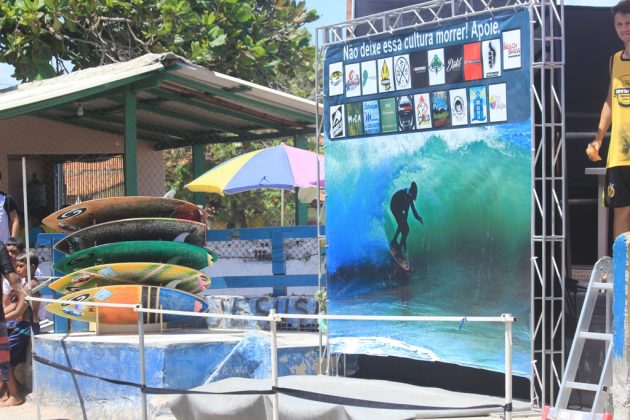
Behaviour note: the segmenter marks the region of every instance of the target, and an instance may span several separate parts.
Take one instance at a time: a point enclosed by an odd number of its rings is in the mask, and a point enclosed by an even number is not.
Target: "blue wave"
[[[425,133],[401,134],[376,138],[328,142],[327,147],[327,264],[331,312],[393,315],[401,313],[416,315],[496,316],[508,312],[517,315],[521,321],[515,327],[515,370],[526,375],[529,371],[529,314],[530,290],[531,122],[525,122]],[[408,327],[379,328],[383,336],[433,351],[441,359],[480,366],[495,370],[502,369],[502,326],[476,325],[472,327],[478,335],[458,336],[458,350],[449,350],[446,340],[453,338],[450,327],[436,335],[433,327],[425,329],[413,324]],[[400,189],[409,187],[413,180],[417,183],[419,191],[415,206],[424,221],[422,225],[409,214],[408,254],[412,273],[407,277],[393,269],[388,247],[396,226],[389,209],[390,197]],[[336,333],[355,337],[374,335],[374,325],[361,325],[341,329]],[[464,358],[457,353],[469,349]]]

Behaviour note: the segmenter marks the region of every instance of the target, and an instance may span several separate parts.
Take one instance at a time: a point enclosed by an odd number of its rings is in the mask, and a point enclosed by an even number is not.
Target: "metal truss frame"
[[[323,65],[327,48],[333,45],[414,28],[429,28],[447,23],[452,20],[490,14],[518,8],[529,8],[531,17],[531,52],[532,175],[531,244],[531,355],[531,401],[535,409],[546,405],[553,405],[564,369],[565,355],[565,322],[564,315],[566,262],[565,251],[566,226],[565,209],[567,200],[566,177],[564,94],[564,0],[429,0],[424,3],[318,28],[316,39],[315,87],[317,108],[317,138],[323,139],[324,115]]]

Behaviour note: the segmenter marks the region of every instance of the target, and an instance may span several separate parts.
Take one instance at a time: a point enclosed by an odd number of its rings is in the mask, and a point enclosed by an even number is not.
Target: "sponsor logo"
[[[503,45],[504,55],[505,53],[508,58],[515,58],[520,57],[521,53],[521,48],[519,43],[513,42],[511,43],[507,43]]]
[[[347,128],[348,136],[358,136],[363,134],[363,121],[362,117],[363,111],[363,107],[361,102],[356,103],[350,103],[346,104],[347,120]]]
[[[384,90],[389,91],[391,88],[390,72],[388,67],[387,65],[387,61],[383,61],[383,64],[380,75],[380,83]]]
[[[352,91],[359,87],[360,83],[360,81],[359,74],[353,70],[350,70],[346,84],[346,90],[348,91]]]
[[[83,213],[88,209],[86,208],[77,208],[79,209],[75,209],[67,211],[63,213],[57,217],[58,220],[62,220],[78,216]]]
[[[62,306],[68,306],[72,304],[72,303],[85,301],[86,300],[90,297],[90,294],[88,293],[80,295],[79,295],[72,298],[68,299],[68,302],[73,302],[71,303],[64,303],[60,305]],[[76,308],[78,309],[82,307],[78,306]],[[82,315],[77,315],[80,316]]]
[[[433,122],[435,127],[445,127],[449,125],[449,108],[447,100],[447,93],[444,91],[439,91],[431,93],[431,106],[432,110]]]
[[[443,63],[438,55],[439,54],[435,54],[432,59],[429,68],[436,73],[438,73],[444,67],[444,63]]]
[[[364,132],[367,134],[376,134],[380,133],[380,121],[379,106],[378,101],[374,100],[375,101],[368,101],[363,103],[363,114]]]
[[[493,69],[496,66],[497,52],[492,43],[489,43],[488,54],[488,62],[489,68]]]
[[[613,198],[615,195],[615,191],[614,184],[610,183],[609,184],[607,188],[607,194],[609,198]]]
[[[504,110],[506,109],[506,105],[501,96],[494,94],[490,96],[489,101],[489,105],[492,110]]]
[[[460,96],[456,96],[453,100],[453,113],[460,117],[464,117],[465,115],[465,103],[464,99]]]
[[[343,75],[341,71],[338,70],[333,72],[330,75],[330,86],[331,86],[335,87],[340,85],[342,81],[342,77]]]
[[[448,72],[461,70],[462,68],[462,63],[463,57],[459,57],[455,59],[449,58],[446,68],[447,73]]]
[[[332,109],[330,116],[331,123],[330,136],[331,138],[344,137],[344,125],[343,106],[338,106]]]
[[[487,122],[486,107],[487,107],[486,98],[485,88],[474,88],[472,91],[470,100],[471,106],[471,122],[475,123],[483,122]]]
[[[623,75],[619,77],[617,86],[614,90],[614,96],[617,100],[618,104],[622,107],[627,108],[625,107],[630,107],[630,75]]]
[[[426,102],[424,96],[420,95],[418,103],[416,106],[417,115],[418,123],[420,124],[430,122],[431,119],[430,114],[430,110],[429,106]]]
[[[397,108],[398,122],[399,128],[404,131],[412,130],[414,125],[413,106],[412,96],[403,96],[398,98],[398,104]]]
[[[409,72],[409,64],[408,60],[404,57],[397,57],[395,65],[395,75],[397,86],[402,86],[406,87],[410,85]]]

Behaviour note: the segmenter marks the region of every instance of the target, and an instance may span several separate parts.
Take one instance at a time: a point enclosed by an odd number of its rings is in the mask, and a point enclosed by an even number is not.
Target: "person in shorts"
[[[0,301],[0,381],[6,381],[6,391],[8,395],[20,396],[17,386],[16,381],[9,381],[10,377],[10,358],[9,341],[8,337],[3,302],[4,299]],[[20,288],[20,280],[15,271],[10,257],[3,242],[0,241],[0,272],[8,281],[11,288]],[[0,407],[16,405],[20,405],[25,400],[13,397],[15,398],[9,398],[5,401],[0,402]],[[0,282],[0,293],[2,290],[2,282]]]
[[[587,145],[586,153],[590,160],[595,161],[602,160],[599,154],[606,132],[611,128],[610,142],[608,151],[607,162],[605,197],[605,203],[607,207],[613,208],[614,213],[613,232],[615,238],[622,233],[630,231],[630,93],[628,89],[630,69],[630,0],[622,0],[612,8],[615,29],[618,36],[624,45],[624,49],[616,53],[611,57],[610,66],[610,83],[607,97],[602,108],[597,134],[594,140]]]

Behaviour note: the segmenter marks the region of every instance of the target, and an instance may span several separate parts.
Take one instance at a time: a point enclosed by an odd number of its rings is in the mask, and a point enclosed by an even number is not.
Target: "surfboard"
[[[72,253],[95,246],[116,242],[136,240],[159,240],[183,242],[199,246],[204,246],[206,241],[206,224],[187,220],[164,218],[132,218],[102,223],[84,228],[67,236],[55,244],[54,248],[65,253]]]
[[[408,258],[401,253],[399,248],[392,246],[390,246],[390,254],[395,262],[401,268],[406,271],[410,271],[410,266]]]
[[[208,216],[206,211],[187,201],[160,197],[144,196],[122,196],[90,200],[66,207],[44,218],[42,223],[50,227],[68,232],[76,231],[92,225],[121,219],[154,217],[161,218],[173,218],[201,222],[205,222]]]
[[[97,322],[97,309],[93,306],[86,306],[81,302],[92,302],[130,304],[141,304],[144,308],[196,312],[203,312],[207,310],[208,306],[204,300],[192,294],[179,290],[152,286],[130,285],[111,285],[113,286],[98,287],[79,291],[65,295],[61,299],[69,303],[50,303],[45,307],[49,312],[62,317],[85,322]],[[120,325],[137,323],[137,314],[133,309],[114,307],[98,307],[98,321],[105,324],[115,324]],[[160,314],[144,313],[144,321],[147,324],[159,323],[160,319]],[[184,318],[186,316],[163,314],[163,321],[168,322]]]
[[[208,288],[211,280],[207,275],[197,270],[178,265],[142,262],[127,262],[123,263],[104,264],[82,269],[62,277],[48,285],[49,288],[63,294],[96,287],[108,286],[118,284],[138,284],[158,286],[182,290],[193,294],[198,293]]]
[[[68,274],[76,270],[102,264],[129,262],[165,263],[178,265],[196,269],[202,269],[214,263],[219,258],[214,252],[202,247],[181,242],[163,241],[125,241],[106,244],[84,249],[68,255],[54,264],[52,268],[64,274]]]

